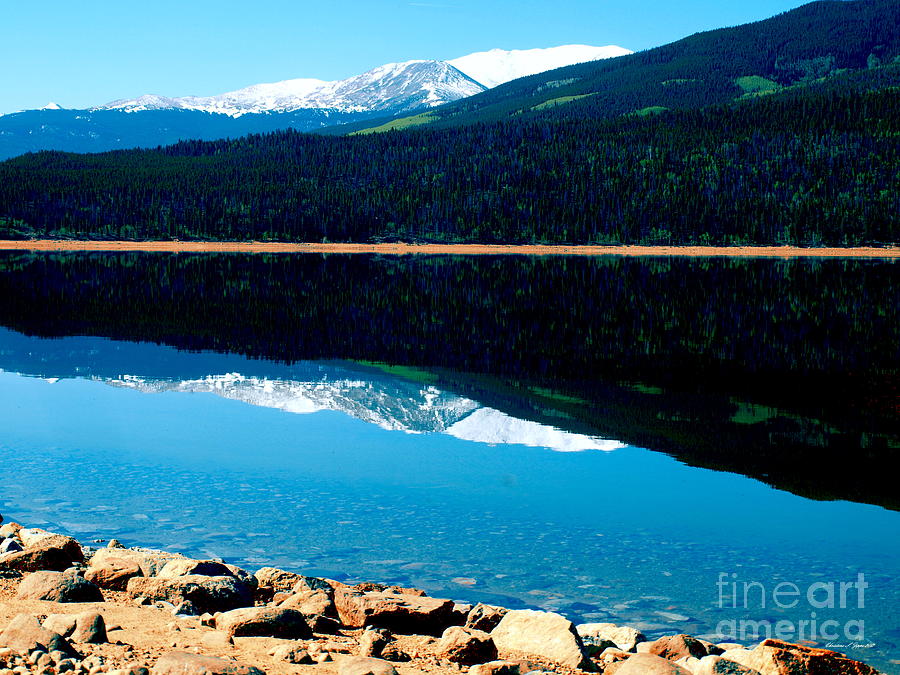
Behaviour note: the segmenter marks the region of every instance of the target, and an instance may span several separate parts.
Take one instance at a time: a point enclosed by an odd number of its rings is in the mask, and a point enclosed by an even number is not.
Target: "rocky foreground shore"
[[[199,560],[160,551],[123,547],[113,540],[102,550],[83,547],[71,537],[4,521],[0,515],[0,628],[0,673],[98,673],[180,675],[206,674],[313,673],[320,675],[412,675],[416,673],[490,675],[593,672],[608,675],[877,675],[877,670],[832,651],[767,640],[752,648],[732,643],[715,644],[683,634],[650,641],[634,628],[602,623],[575,625],[556,613],[528,610],[513,610],[481,604],[472,606],[429,597],[421,590],[368,583],[353,586],[267,567],[252,573],[221,561]]]

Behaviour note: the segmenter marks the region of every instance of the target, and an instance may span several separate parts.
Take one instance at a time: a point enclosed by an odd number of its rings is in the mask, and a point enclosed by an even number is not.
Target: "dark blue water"
[[[900,513],[867,504],[811,501],[737,474],[689,467],[668,456],[606,438],[565,433],[494,410],[473,399],[347,362],[302,362],[291,367],[233,356],[188,353],[150,345],[124,345],[99,338],[38,339],[3,331],[0,366],[15,360],[18,372],[0,372],[0,451],[5,473],[0,509],[6,518],[64,531],[86,541],[116,537],[127,544],[158,547],[204,557],[220,557],[249,568],[271,565],[349,580],[377,580],[420,587],[434,595],[561,611],[577,621],[613,621],[637,626],[652,634],[683,632],[712,636],[730,620],[799,621],[833,619],[841,632],[849,625],[854,641],[874,646],[843,650],[890,671],[900,635]],[[854,591],[847,608],[816,608],[805,597],[792,609],[774,608],[771,593],[780,581],[795,584],[804,593],[815,583],[856,582],[862,573],[866,583],[863,607]],[[761,583],[770,595],[764,608],[755,590],[746,606],[722,580]],[[105,374],[96,364],[99,354],[118,355]],[[601,449],[567,452],[574,445]],[[828,644],[826,636],[813,635],[813,642]],[[31,357],[30,373],[20,366]],[[558,449],[540,445],[549,438]]]

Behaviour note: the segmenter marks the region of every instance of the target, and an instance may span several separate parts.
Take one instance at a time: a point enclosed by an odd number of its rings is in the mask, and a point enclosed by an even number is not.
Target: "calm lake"
[[[269,565],[350,581],[375,580],[423,588],[434,596],[559,611],[574,620],[624,622],[655,636],[680,632],[750,643],[777,625],[784,639],[834,646],[889,673],[900,673],[900,492],[894,467],[900,447],[900,290],[895,263],[873,260],[759,260],[659,258],[393,257],[334,255],[2,253],[0,259],[0,450],[5,474],[0,510],[6,518],[68,532],[82,540],[109,539],[224,559],[252,569]]]

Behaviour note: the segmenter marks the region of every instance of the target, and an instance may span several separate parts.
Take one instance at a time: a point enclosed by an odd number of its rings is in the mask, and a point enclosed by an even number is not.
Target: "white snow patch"
[[[489,51],[474,53],[447,62],[486,87],[491,88],[512,80],[565,66],[597,60],[617,57],[633,53],[632,51],[615,45],[596,47],[585,45],[566,45],[547,49],[508,50],[494,49]]]

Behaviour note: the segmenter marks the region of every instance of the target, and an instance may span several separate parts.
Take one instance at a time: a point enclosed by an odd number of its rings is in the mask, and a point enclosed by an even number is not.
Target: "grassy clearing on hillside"
[[[348,135],[362,135],[376,133],[381,133],[393,130],[399,130],[431,123],[438,119],[435,114],[428,112],[408,117],[397,119],[379,126],[354,132]]]
[[[531,110],[538,111],[557,106],[566,104],[568,103],[595,95],[596,94],[583,94],[581,95],[566,96],[548,100],[531,108]]]

